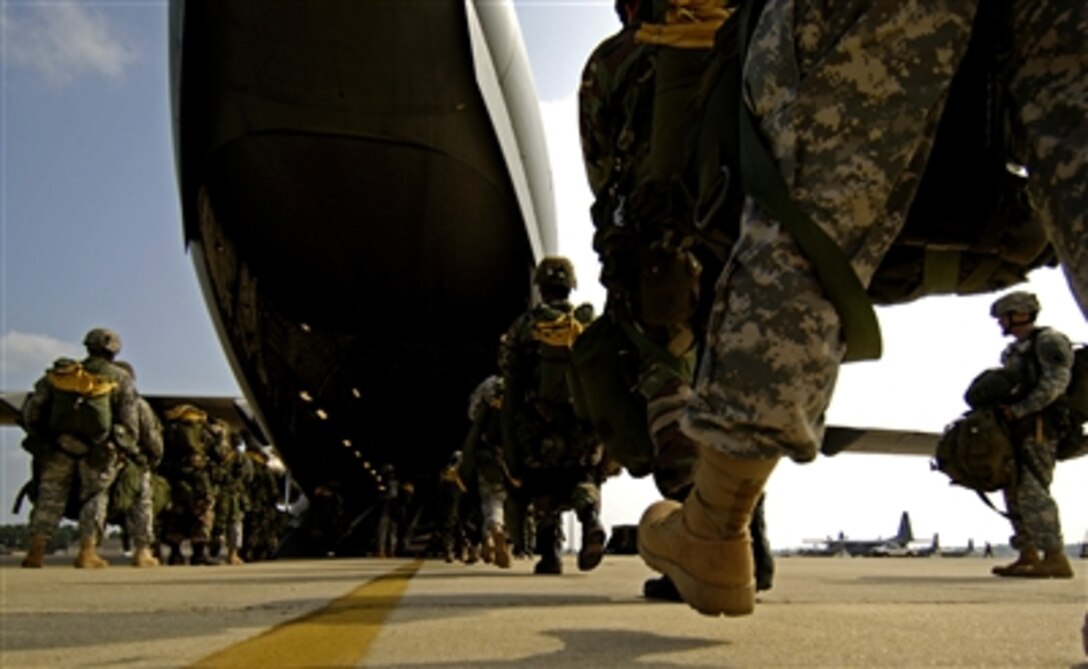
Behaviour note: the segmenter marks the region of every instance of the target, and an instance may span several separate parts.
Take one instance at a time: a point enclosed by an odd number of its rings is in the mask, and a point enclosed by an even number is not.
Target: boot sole
[[[753,585],[723,586],[702,581],[688,574],[682,566],[665,557],[655,554],[639,542],[639,554],[648,566],[670,578],[685,603],[704,615],[733,617],[749,615],[754,612],[755,598],[755,589]]]

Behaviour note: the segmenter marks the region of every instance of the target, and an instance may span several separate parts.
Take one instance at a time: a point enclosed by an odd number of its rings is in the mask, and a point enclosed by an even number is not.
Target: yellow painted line
[[[259,635],[201,659],[191,666],[203,668],[278,668],[348,666],[357,665],[377,635],[386,617],[396,606],[411,579],[422,566],[422,561],[418,560],[368,582],[316,611],[279,625]]]

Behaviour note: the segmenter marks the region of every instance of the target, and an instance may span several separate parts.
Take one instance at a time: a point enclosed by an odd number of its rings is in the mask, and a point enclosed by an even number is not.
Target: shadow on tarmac
[[[698,638],[674,637],[612,629],[590,630],[564,630],[545,631],[544,635],[557,639],[564,646],[557,651],[514,659],[507,659],[492,661],[474,661],[472,667],[526,667],[543,666],[566,667],[619,667],[636,666],[640,669],[674,669],[687,666],[673,663],[647,661],[647,657],[659,654],[674,653],[730,645],[729,641],[717,642]],[[429,663],[427,667],[465,667],[463,660],[446,663]],[[382,665],[366,663],[364,658],[364,664],[368,667],[386,667],[403,666],[392,664]]]

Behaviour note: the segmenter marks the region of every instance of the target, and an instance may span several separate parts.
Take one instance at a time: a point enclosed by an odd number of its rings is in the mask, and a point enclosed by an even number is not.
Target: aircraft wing
[[[872,428],[859,428],[835,426],[828,426],[821,451],[825,455],[835,455],[841,452],[904,455],[915,455],[932,457],[935,453],[940,434],[936,433]]]
[[[243,398],[225,396],[143,395],[158,415],[162,415],[167,409],[182,403],[194,405],[207,413],[210,417],[223,420],[234,429],[242,433],[248,433],[261,446],[269,446],[270,442],[260,426],[247,402]],[[24,392],[0,392],[0,426],[17,426],[21,413],[21,408],[28,394]]]
[[[0,392],[0,426],[13,426],[17,425],[21,414],[21,407],[28,393],[24,392]]]

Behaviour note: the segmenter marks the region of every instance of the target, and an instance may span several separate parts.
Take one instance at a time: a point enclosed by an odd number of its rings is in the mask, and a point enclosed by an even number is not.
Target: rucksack
[[[867,288],[863,287],[841,248],[792,203],[788,189],[743,100],[741,68],[750,36],[765,2],[747,2],[721,26],[702,92],[702,119],[692,124],[693,141],[689,141],[686,182],[693,187],[696,227],[724,229],[726,236],[734,236],[738,225],[737,188],[780,221],[813,265],[828,297],[840,315],[847,344],[846,360],[878,359],[881,355],[880,329],[872,305],[908,302],[928,294],[965,294],[991,292],[1024,281],[1030,270],[1057,262],[1041,224],[1032,216],[1026,193],[1026,179],[1009,171],[1006,163],[1015,162],[1009,138],[1009,103],[1002,79],[1012,33],[1008,2],[981,3],[967,51],[954,77],[929,160],[905,224]]]
[[[185,467],[201,468],[207,463],[206,442],[205,435],[207,428],[207,413],[191,405],[182,404],[171,408],[164,413],[165,423],[163,431],[164,460]]]
[[[72,435],[88,442],[88,446],[104,439],[109,435],[112,424],[111,396],[118,384],[115,380],[89,371],[79,362],[66,358],[59,358],[46,373],[46,379],[52,390],[48,421],[49,429],[55,435]]]
[[[1080,344],[1074,347],[1074,355],[1071,378],[1065,394],[1063,403],[1067,413],[1067,424],[1061,426],[1056,455],[1057,460],[1067,460],[1088,454],[1088,437],[1084,433],[1084,425],[1088,420],[1088,346]]]
[[[969,411],[946,428],[939,439],[932,467],[946,474],[954,485],[962,486],[982,493],[996,491],[1013,485],[1016,481],[1017,465],[1014,439],[1007,426],[994,409],[978,409]]]
[[[1083,343],[1073,347],[1073,360],[1070,380],[1063,395],[1055,402],[1044,410],[1044,415],[1058,436],[1056,451],[1056,459],[1060,461],[1074,458],[1088,453],[1088,438],[1084,433],[1084,424],[1088,419],[1088,348]],[[1035,369],[1030,373],[1037,379],[1040,373],[1039,368],[1041,362],[1035,348],[1037,335],[1044,328],[1036,328],[1031,337],[1031,359]]]
[[[572,366],[571,349],[591,318],[581,308],[565,311],[549,305],[542,305],[533,324],[530,335],[537,347],[538,360],[536,398],[553,405],[573,403],[577,416],[586,417],[585,405],[580,386]]]

